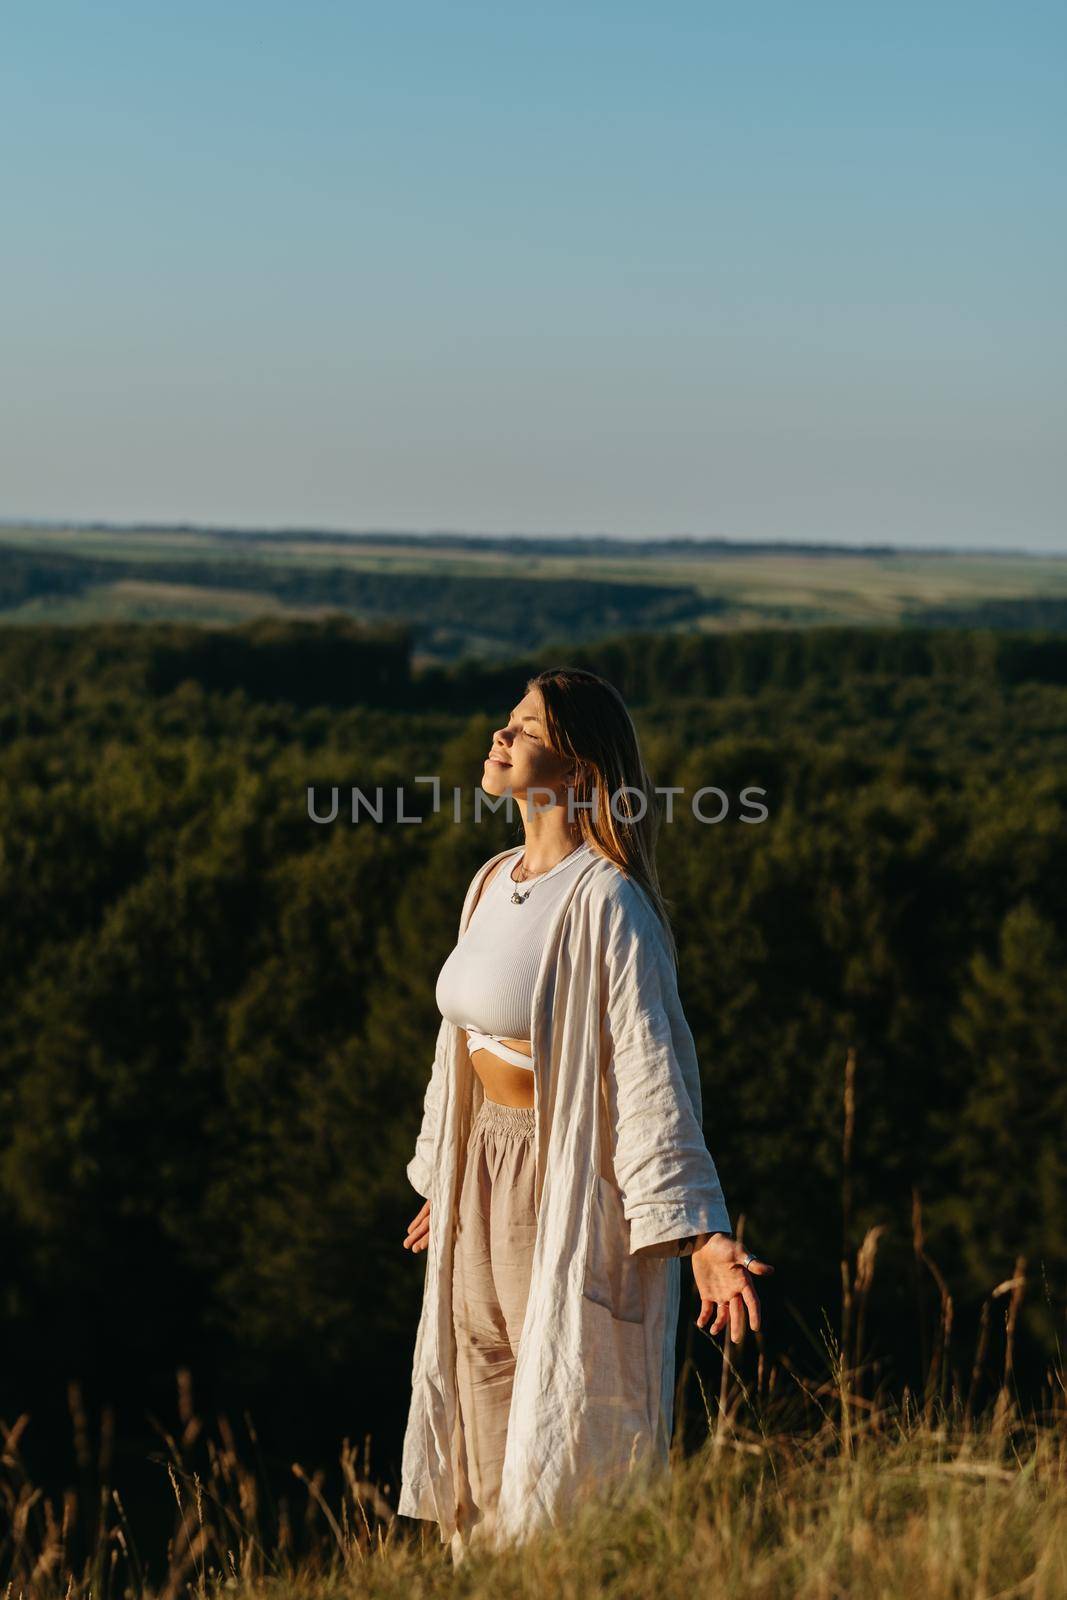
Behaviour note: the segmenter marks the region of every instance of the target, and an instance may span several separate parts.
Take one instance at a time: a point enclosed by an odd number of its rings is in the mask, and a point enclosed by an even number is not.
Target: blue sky
[[[0,67],[0,188],[6,239],[0,337],[0,516],[211,522],[226,525],[715,536],[1065,550],[1065,27],[1063,6],[763,4],[449,4],[91,3],[15,0],[6,7]]]

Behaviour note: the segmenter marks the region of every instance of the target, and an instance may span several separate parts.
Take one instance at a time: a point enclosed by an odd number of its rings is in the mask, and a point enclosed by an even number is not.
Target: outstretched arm
[[[606,1086],[615,1175],[630,1224],[631,1253],[672,1254],[690,1237],[733,1232],[717,1171],[703,1136],[700,1080],[694,1041],[680,1003],[675,970],[659,918],[645,895],[634,885],[622,879],[606,905],[601,941],[602,1023],[610,1041]]]

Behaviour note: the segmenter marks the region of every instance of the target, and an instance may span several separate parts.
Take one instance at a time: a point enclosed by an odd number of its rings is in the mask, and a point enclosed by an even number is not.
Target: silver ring
[[[742,1264],[743,1268],[747,1268],[750,1263],[759,1259],[755,1257],[750,1253],[749,1253]]]

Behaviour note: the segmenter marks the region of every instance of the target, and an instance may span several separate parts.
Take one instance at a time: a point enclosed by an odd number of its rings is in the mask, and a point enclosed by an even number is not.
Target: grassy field
[[[44,624],[73,624],[106,621],[142,622],[180,621],[227,626],[263,616],[312,617],[326,614],[338,608],[325,605],[288,605],[276,596],[256,591],[140,579],[118,579],[112,583],[91,585],[78,597],[36,597],[10,612],[0,614],[4,622],[22,625]]]
[[[83,1503],[72,1488],[57,1505],[28,1482],[18,1450],[25,1417],[6,1431],[0,1492],[10,1531],[0,1539],[6,1594],[28,1600],[165,1596],[392,1597],[606,1597],[610,1600],[688,1600],[701,1593],[741,1600],[892,1600],[921,1595],[926,1600],[1059,1600],[1067,1591],[1067,1417],[1061,1371],[1047,1411],[1022,1417],[1006,1383],[991,1409],[976,1419],[958,1395],[947,1404],[918,1396],[892,1408],[851,1392],[845,1372],[789,1392],[753,1396],[725,1370],[720,1393],[704,1394],[708,1434],[702,1446],[647,1483],[635,1474],[574,1507],[563,1524],[526,1545],[495,1555],[475,1548],[456,1566],[434,1523],[394,1517],[395,1486],[377,1484],[369,1472],[369,1450],[343,1442],[335,1488],[321,1471],[292,1462],[289,1489],[274,1499],[256,1464],[258,1441],[250,1424],[240,1442],[225,1416],[209,1429],[192,1406],[189,1373],[179,1373],[179,1421],[155,1454],[158,1495],[170,1505],[173,1529],[164,1561],[144,1557],[121,1495],[110,1483],[107,1439],[90,1440],[76,1391],[71,1409],[83,1464],[100,1461],[99,1481]]]
[[[801,1372],[790,1360],[765,1358],[761,1334],[746,1330],[736,1345],[725,1330],[715,1356],[694,1352],[691,1325],[676,1385],[674,1444],[669,1472],[623,1474],[572,1503],[557,1526],[525,1544],[497,1553],[474,1547],[456,1565],[434,1522],[396,1517],[397,1486],[374,1474],[370,1438],[341,1444],[337,1469],[328,1472],[265,1449],[248,1414],[239,1429],[223,1414],[210,1427],[196,1409],[190,1372],[177,1372],[176,1418],[168,1424],[149,1417],[160,1444],[149,1458],[158,1504],[172,1526],[163,1557],[149,1554],[114,1478],[113,1419],[105,1404],[94,1440],[77,1383],[68,1389],[78,1487],[53,1498],[32,1483],[22,1452],[31,1418],[0,1419],[0,1584],[9,1600],[177,1600],[177,1596],[380,1597],[604,1597],[608,1600],[688,1600],[700,1592],[746,1600],[886,1600],[921,1594],[925,1600],[1059,1600],[1067,1591],[1067,1397],[1062,1360],[1049,1365],[1038,1401],[1023,1408],[1014,1384],[1013,1349],[1028,1277],[1025,1259],[987,1296],[969,1381],[962,1390],[948,1380],[954,1308],[943,1292],[921,1391],[891,1399],[869,1350],[868,1306],[881,1230],[875,1227],[841,1269],[846,1295],[841,1329],[822,1328],[820,1371]],[[698,1392],[700,1416],[687,1416],[685,1396]],[[937,1266],[919,1251],[936,1282]]]

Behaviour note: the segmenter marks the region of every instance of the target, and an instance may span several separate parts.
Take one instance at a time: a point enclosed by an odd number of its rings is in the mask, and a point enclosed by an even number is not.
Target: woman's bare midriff
[[[468,1052],[471,1064],[482,1084],[486,1097],[498,1103],[514,1107],[534,1108],[533,1070],[520,1067],[499,1057],[485,1046]],[[502,1042],[526,1055],[530,1054],[529,1041],[507,1039]]]

